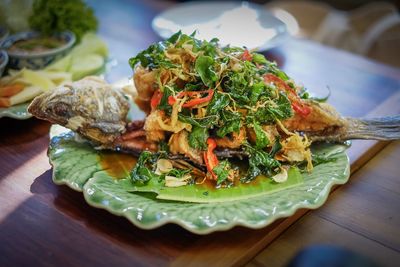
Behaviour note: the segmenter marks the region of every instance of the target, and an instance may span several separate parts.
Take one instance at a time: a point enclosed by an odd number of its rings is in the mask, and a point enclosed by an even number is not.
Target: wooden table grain
[[[192,234],[175,225],[167,225],[154,230],[142,230],[129,223],[126,219],[112,215],[105,211],[91,207],[84,200],[82,194],[74,191],[65,186],[57,186],[51,182],[52,171],[46,153],[49,140],[48,133],[50,124],[34,119],[20,121],[2,118],[0,125],[0,266],[241,266],[282,266],[304,245],[320,243],[339,244],[370,256],[382,265],[393,266],[399,259],[400,244],[399,233],[399,199],[400,183],[397,178],[399,171],[400,144],[368,141],[355,141],[349,151],[352,167],[352,175],[348,184],[335,190],[324,206],[316,211],[299,210],[294,216],[276,221],[270,226],[257,230],[237,227],[229,231],[202,236]],[[267,52],[267,56],[276,60],[283,69],[297,81],[301,81],[314,95],[325,95],[328,86],[333,92],[329,101],[345,116],[374,116],[400,113],[400,71],[375,63],[363,58],[303,40],[291,40],[281,46]],[[87,1],[93,6],[100,21],[99,33],[109,45],[111,55],[117,65],[110,69],[106,77],[111,82],[130,76],[131,70],[127,63],[128,58],[158,39],[150,26],[151,20],[157,13],[174,3],[167,1],[93,1]]]
[[[358,253],[369,258],[381,266],[398,266],[400,259],[400,233],[398,227],[400,223],[399,209],[400,205],[400,190],[399,173],[400,151],[400,141],[396,141],[387,146],[355,173],[351,177],[349,182],[332,193],[328,201],[322,208],[310,212],[294,224],[246,265],[247,267],[278,266],[284,266],[302,248],[313,245],[333,245],[342,247]]]

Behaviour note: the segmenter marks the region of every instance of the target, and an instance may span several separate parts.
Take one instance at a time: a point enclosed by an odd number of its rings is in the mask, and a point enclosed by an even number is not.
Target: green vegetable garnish
[[[194,148],[199,149],[205,150],[207,148],[206,143],[207,139],[209,136],[207,128],[200,127],[198,126],[194,126],[189,136],[189,145]]]
[[[156,180],[160,182],[167,178],[172,177],[176,179],[182,178],[186,175],[191,173],[191,169],[181,169],[171,168],[168,172],[162,173],[156,173],[156,165],[158,160],[167,158],[165,151],[158,153],[154,153],[147,151],[143,151],[140,155],[135,166],[130,173],[130,177],[133,184],[140,186],[144,186],[149,183],[150,180]]]
[[[218,178],[217,181],[217,185],[219,185],[227,180],[229,176],[229,172],[231,169],[231,167],[229,161],[225,160],[223,161],[221,161],[218,166],[216,166],[213,170],[215,174],[216,174]]]
[[[221,116],[220,116],[222,123],[216,133],[218,137],[223,137],[230,133],[235,132],[239,132],[241,125],[241,116],[239,112],[236,112],[226,111],[225,110],[221,112]]]
[[[214,70],[213,71],[213,67],[214,59],[209,56],[199,56],[196,61],[195,64],[195,69],[199,75],[204,84],[209,87],[213,87],[214,83],[216,82],[218,78]]]
[[[262,149],[266,147],[270,142],[266,134],[262,128],[258,123],[259,122],[254,121],[253,123],[253,127],[256,137],[256,143],[255,147],[258,149]]]
[[[292,136],[276,125],[290,118],[296,113],[306,114],[311,111],[305,107],[300,97],[300,88],[273,62],[268,61],[264,55],[250,51],[245,48],[235,47],[219,48],[217,38],[208,42],[196,39],[194,34],[188,35],[178,32],[166,40],[152,45],[128,60],[133,69],[139,68],[143,73],[151,72],[156,78],[152,88],[157,88],[157,95],[153,96],[152,110],[161,110],[166,122],[179,121],[184,125],[188,137],[187,144],[193,153],[197,153],[197,160],[202,159],[201,164],[205,165],[208,179],[214,180],[217,185],[229,186],[233,183],[230,175],[235,167],[229,160],[216,157],[218,152],[229,153],[230,149],[246,154],[243,161],[247,166],[242,182],[246,183],[261,175],[269,177],[281,172],[282,156],[286,149],[280,141]],[[179,134],[179,129],[176,133],[171,131],[165,135]],[[299,136],[296,142],[303,142]]]
[[[66,1],[60,0],[35,0],[33,4],[32,14],[29,18],[29,23],[32,28],[46,35],[51,35],[58,32],[71,31],[75,34],[78,40],[87,32],[96,31],[98,26],[97,20],[92,9],[85,4],[82,0],[70,0]]]
[[[150,168],[151,165],[154,164],[157,157],[156,154],[146,151],[145,151],[141,153],[135,166],[131,172],[130,175],[131,178],[134,183],[145,184],[151,179],[154,178],[158,178],[158,174],[157,176]]]
[[[241,179],[242,182],[248,182],[252,180],[260,174],[264,174],[270,176],[278,172],[281,165],[279,162],[266,152],[262,150],[256,149],[248,145],[246,148],[249,154],[249,168],[246,176]]]
[[[230,104],[230,99],[228,95],[217,92],[215,93],[214,94],[213,98],[209,103],[207,109],[207,114],[210,115],[216,115],[226,107]]]

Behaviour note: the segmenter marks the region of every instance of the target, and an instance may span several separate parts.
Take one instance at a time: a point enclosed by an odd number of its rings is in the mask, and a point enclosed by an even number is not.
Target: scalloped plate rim
[[[223,224],[201,229],[194,228],[179,219],[168,219],[168,218],[154,222],[155,223],[142,224],[138,221],[132,219],[124,212],[117,212],[113,210],[106,205],[95,204],[87,195],[85,192],[85,188],[95,177],[90,178],[84,185],[82,191],[77,190],[73,188],[67,183],[62,183],[79,192],[82,192],[85,200],[89,205],[96,208],[105,210],[114,215],[124,217],[138,228],[146,230],[150,230],[155,229],[170,223],[175,224],[195,234],[204,235],[219,231],[226,231],[238,226],[254,229],[260,229],[265,227],[277,220],[283,218],[287,218],[295,214],[300,209],[304,208],[312,210],[319,208],[326,202],[334,185],[340,185],[344,184],[349,180],[350,174],[350,165],[346,166],[345,174],[346,178],[341,181],[336,182],[333,180],[325,186],[321,200],[315,204],[311,204],[297,203],[290,207],[287,211],[283,211],[272,217],[266,220],[261,220],[258,224],[247,223],[241,220],[234,220],[227,224]],[[346,155],[347,160],[349,159],[347,153]]]
[[[164,218],[157,221],[145,224],[131,218],[126,212],[122,211],[121,212],[113,210],[110,206],[102,204],[98,204],[92,201],[87,194],[85,188],[89,186],[96,178],[94,175],[97,171],[93,173],[91,178],[86,181],[81,190],[80,188],[73,185],[69,182],[65,180],[56,180],[54,170],[58,165],[51,161],[49,162],[53,168],[52,177],[53,182],[58,185],[65,185],[74,190],[80,192],[82,192],[85,200],[88,205],[96,208],[105,210],[114,215],[124,217],[134,225],[140,229],[149,230],[157,228],[170,223],[178,225],[190,232],[201,235],[209,234],[213,232],[222,231],[226,231],[238,226],[254,229],[260,229],[265,227],[277,220],[282,218],[286,218],[291,216],[300,209],[304,208],[309,209],[316,209],[322,206],[327,200],[334,185],[339,185],[344,184],[349,180],[350,174],[350,167],[348,154],[344,152],[344,154],[348,163],[343,173],[343,179],[339,180],[337,179],[333,179],[326,184],[324,188],[320,193],[320,198],[317,203],[312,204],[308,204],[301,202],[296,203],[286,210],[280,212],[273,216],[261,220],[257,223],[250,223],[236,217],[227,224],[220,224],[206,228],[197,228],[193,227],[181,219],[171,218]]]
[[[14,112],[10,110],[10,108],[18,106],[25,106],[25,110],[27,108],[31,101],[27,101],[27,102],[19,104],[18,105],[7,108],[1,108],[0,111],[0,118],[6,117],[19,120],[24,120],[29,119],[33,117],[33,115],[31,114],[26,110],[24,115],[18,115]]]

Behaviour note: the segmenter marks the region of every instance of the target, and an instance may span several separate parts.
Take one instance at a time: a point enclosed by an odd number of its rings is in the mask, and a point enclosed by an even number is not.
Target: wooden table
[[[322,208],[315,211],[300,210],[292,217],[280,220],[263,229],[253,230],[238,227],[228,231],[202,236],[194,235],[174,225],[167,225],[152,231],[138,229],[126,220],[90,206],[85,202],[81,194],[63,186],[57,186],[51,182],[52,169],[48,163],[46,152],[49,140],[48,136],[49,124],[35,119],[20,121],[2,118],[0,125],[0,266],[229,266],[233,265],[264,266],[282,266],[300,249],[306,245],[326,243],[344,246],[368,256],[384,266],[396,266],[400,259],[399,209],[400,201],[399,163],[400,159],[400,142],[355,141],[349,151],[352,173],[349,183],[337,189]],[[343,114],[349,116],[400,114],[400,71],[367,60],[353,55],[306,41],[293,40],[268,52],[267,56],[276,60],[285,71],[298,81],[302,81],[312,93],[323,95],[328,85],[333,92],[329,101]],[[109,44],[111,56],[119,62],[106,76],[111,82],[132,75],[127,62],[128,58],[158,39],[149,26],[153,16],[174,3],[162,1],[120,1],[88,1],[94,7],[101,23],[99,33]]]

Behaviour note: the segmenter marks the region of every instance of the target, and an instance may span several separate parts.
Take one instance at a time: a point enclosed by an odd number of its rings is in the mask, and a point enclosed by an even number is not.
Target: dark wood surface
[[[292,217],[280,220],[265,228],[254,230],[238,227],[229,231],[200,236],[192,234],[174,225],[167,225],[154,230],[142,230],[130,224],[127,220],[89,206],[80,194],[64,186],[56,186],[51,180],[52,171],[46,153],[49,140],[48,133],[50,124],[34,119],[20,121],[2,118],[0,125],[0,266],[161,266],[165,265],[182,266],[205,266],[258,265],[278,266],[284,264],[303,245],[329,240],[333,243],[360,246],[359,252],[381,254],[373,259],[389,265],[399,259],[399,232],[395,226],[399,226],[399,183],[394,173],[398,173],[398,143],[391,144],[366,141],[355,141],[349,151],[353,173],[350,183],[338,189],[321,209],[311,212],[300,210]],[[374,63],[363,58],[306,41],[292,40],[268,52],[267,56],[276,60],[283,69],[297,81],[302,81],[312,93],[322,95],[330,88],[332,92],[330,101],[345,116],[400,114],[400,71]],[[157,13],[174,3],[165,1],[88,1],[94,7],[101,23],[99,33],[109,45],[111,55],[118,63],[105,77],[112,82],[130,76],[131,70],[127,63],[128,58],[158,39],[151,29],[151,20]],[[397,160],[385,161],[385,157],[393,157]],[[369,197],[368,201],[363,201],[363,197]]]
[[[398,266],[400,259],[400,236],[398,228],[400,221],[399,211],[400,199],[399,165],[400,159],[400,142],[398,141],[387,146],[352,176],[349,182],[331,194],[329,201],[322,208],[310,212],[294,224],[278,238],[248,263],[246,267],[279,266],[285,266],[292,257],[300,250],[313,245],[326,245],[343,247],[367,257],[381,266]]]

